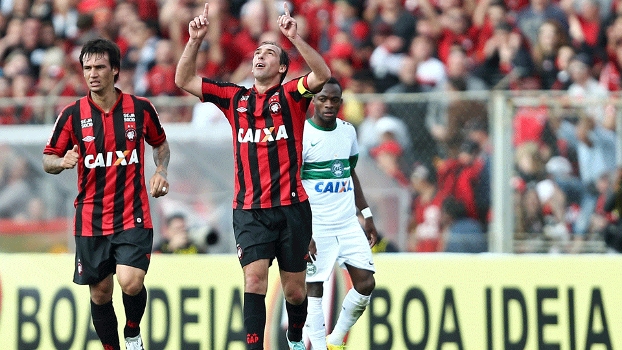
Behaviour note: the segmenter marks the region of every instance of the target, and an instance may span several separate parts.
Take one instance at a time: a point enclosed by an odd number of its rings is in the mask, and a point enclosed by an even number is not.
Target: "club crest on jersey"
[[[273,130],[277,127],[272,127],[260,129],[246,129],[240,128],[238,131],[238,142],[243,143],[260,143],[276,141],[283,139],[288,139],[287,131],[284,125],[280,125],[277,129],[275,135]]]
[[[83,128],[93,127],[93,123],[92,118],[85,118],[87,119],[83,119],[79,122],[81,122],[81,128],[85,129]]]
[[[271,102],[269,106],[269,109],[272,114],[279,114],[281,110],[281,107],[279,103],[279,102],[274,101],[276,102]]]
[[[135,129],[130,127],[131,128],[126,129],[125,133],[127,140],[132,141],[136,140],[137,134]]]
[[[344,166],[343,162],[339,160],[335,160],[332,165],[331,167],[331,171],[334,176],[338,178],[341,178],[344,174]]]
[[[85,167],[91,169],[99,167],[124,166],[131,165],[129,164],[139,163],[138,157],[136,148],[132,150],[118,151],[113,152],[99,153],[95,155],[89,154],[84,157],[84,161]]]

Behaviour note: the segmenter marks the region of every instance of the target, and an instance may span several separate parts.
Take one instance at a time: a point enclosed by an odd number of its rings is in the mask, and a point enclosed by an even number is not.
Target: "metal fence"
[[[374,105],[382,105],[388,113],[404,123],[406,141],[401,140],[404,151],[399,166],[404,179],[408,180],[416,164],[424,164],[435,170],[449,159],[456,158],[473,131],[484,131],[488,139],[483,148],[490,160],[490,187],[485,194],[490,204],[485,218],[489,252],[608,252],[598,229],[589,224],[586,232],[572,232],[580,212],[581,196],[588,184],[582,184],[576,152],[579,144],[572,136],[581,120],[588,119],[603,123],[605,116],[614,114],[616,151],[620,149],[622,110],[617,96],[606,99],[578,99],[550,92],[533,92],[483,91],[464,93],[391,94],[345,95],[344,116],[359,128],[359,137],[364,137],[366,116]],[[208,106],[197,103],[195,98],[156,97],[151,99],[164,120],[171,147],[172,156],[169,168],[170,195],[152,202],[157,234],[165,215],[173,211],[182,211],[188,215],[195,239],[201,239],[211,228],[219,232],[219,241],[207,248],[212,253],[234,253],[231,217],[233,170],[230,129],[225,119]],[[0,178],[0,193],[7,185],[8,172],[20,158],[27,170],[26,181],[31,188],[31,197],[42,203],[45,219],[65,219],[67,223],[62,238],[71,250],[70,229],[76,188],[75,172],[66,171],[57,176],[46,175],[41,168],[41,152],[49,135],[55,117],[62,107],[75,98],[38,97],[27,100],[29,108],[36,112],[43,125],[0,125],[0,165],[4,171]],[[373,147],[361,142],[361,159],[357,169],[379,231],[399,248],[405,251],[412,234],[411,218],[413,193],[409,184],[385,172],[386,168],[373,157]],[[570,161],[574,187],[561,187],[550,161],[552,156],[561,156]],[[0,251],[8,251],[52,248],[33,243],[46,237],[39,235],[26,235],[22,243],[10,245],[0,237]],[[17,219],[0,211],[0,236],[9,236],[20,224],[29,221],[27,214]],[[620,151],[609,156],[609,175],[620,163]],[[16,202],[12,207],[17,212],[27,212],[26,204]],[[0,109],[18,103],[10,99],[0,99]],[[544,212],[530,219],[535,205]],[[193,119],[191,123],[165,123],[169,121]],[[523,163],[529,163],[534,173],[527,174]],[[153,172],[153,164],[146,164],[146,174]],[[615,184],[610,180],[607,190],[611,191]],[[554,194],[560,193],[562,198],[556,202]]]

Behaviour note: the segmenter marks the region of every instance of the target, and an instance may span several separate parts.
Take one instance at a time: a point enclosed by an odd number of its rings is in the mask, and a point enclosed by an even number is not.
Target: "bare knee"
[[[89,286],[91,299],[95,304],[100,305],[107,303],[112,300],[113,289],[113,285],[112,276],[110,276],[96,284]]]
[[[131,296],[137,295],[143,288],[144,279],[145,275],[145,271],[137,268],[125,266],[117,266],[117,279],[120,286],[123,292],[124,293]]]
[[[265,295],[267,293],[268,281],[268,270],[269,266],[267,260],[261,260],[250,263],[243,268],[244,274],[244,287],[245,292],[252,293],[261,294]]]
[[[306,284],[307,290],[307,295],[310,297],[316,297],[321,298],[323,295],[323,283],[319,282],[312,282]]]
[[[122,282],[120,279],[119,282],[120,286],[123,292],[124,293],[128,295],[132,296],[136,295],[142,291],[143,287],[143,280],[141,279],[135,278]]]
[[[306,289],[304,285],[300,286],[296,285],[296,286],[291,285],[284,289],[284,296],[287,302],[294,305],[299,305],[303,303],[306,297]]]
[[[357,281],[353,281],[353,286],[357,292],[361,294],[366,296],[371,295],[375,287],[375,280],[374,275],[370,273],[369,275],[364,278]]]

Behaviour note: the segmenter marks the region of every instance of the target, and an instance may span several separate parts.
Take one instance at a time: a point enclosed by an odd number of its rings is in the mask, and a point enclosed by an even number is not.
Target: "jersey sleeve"
[[[215,81],[208,78],[202,78],[202,96],[201,101],[214,103],[217,107],[227,114],[226,111],[232,107],[232,98],[243,88],[240,86],[232,83]]]
[[[145,131],[145,141],[150,145],[154,147],[158,147],[166,141],[166,135],[164,130],[160,122],[159,116],[155,108],[151,102],[145,99],[144,102],[145,106],[143,110],[144,115]]]
[[[356,131],[353,125],[349,123],[347,123],[348,128],[349,132],[349,138],[352,140],[351,145],[349,161],[352,168],[355,168],[358,160],[359,155],[359,151],[357,139]]]
[[[304,97],[308,98],[312,98],[315,93],[311,91],[308,87],[307,79],[308,75],[306,75],[298,79],[297,84],[297,89],[300,94]]]
[[[64,108],[57,118],[47,142],[47,143],[43,151],[44,154],[52,155],[56,155],[60,157],[63,157],[67,151],[71,149],[76,142],[73,130],[72,121],[72,111],[75,104],[72,104]]]

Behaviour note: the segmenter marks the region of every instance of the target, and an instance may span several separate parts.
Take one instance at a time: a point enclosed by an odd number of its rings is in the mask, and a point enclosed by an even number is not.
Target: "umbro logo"
[[[95,140],[95,137],[91,135],[87,136],[82,139],[84,142],[91,142]]]
[[[238,112],[243,113],[247,111],[247,108],[243,107],[240,107],[236,109]]]

